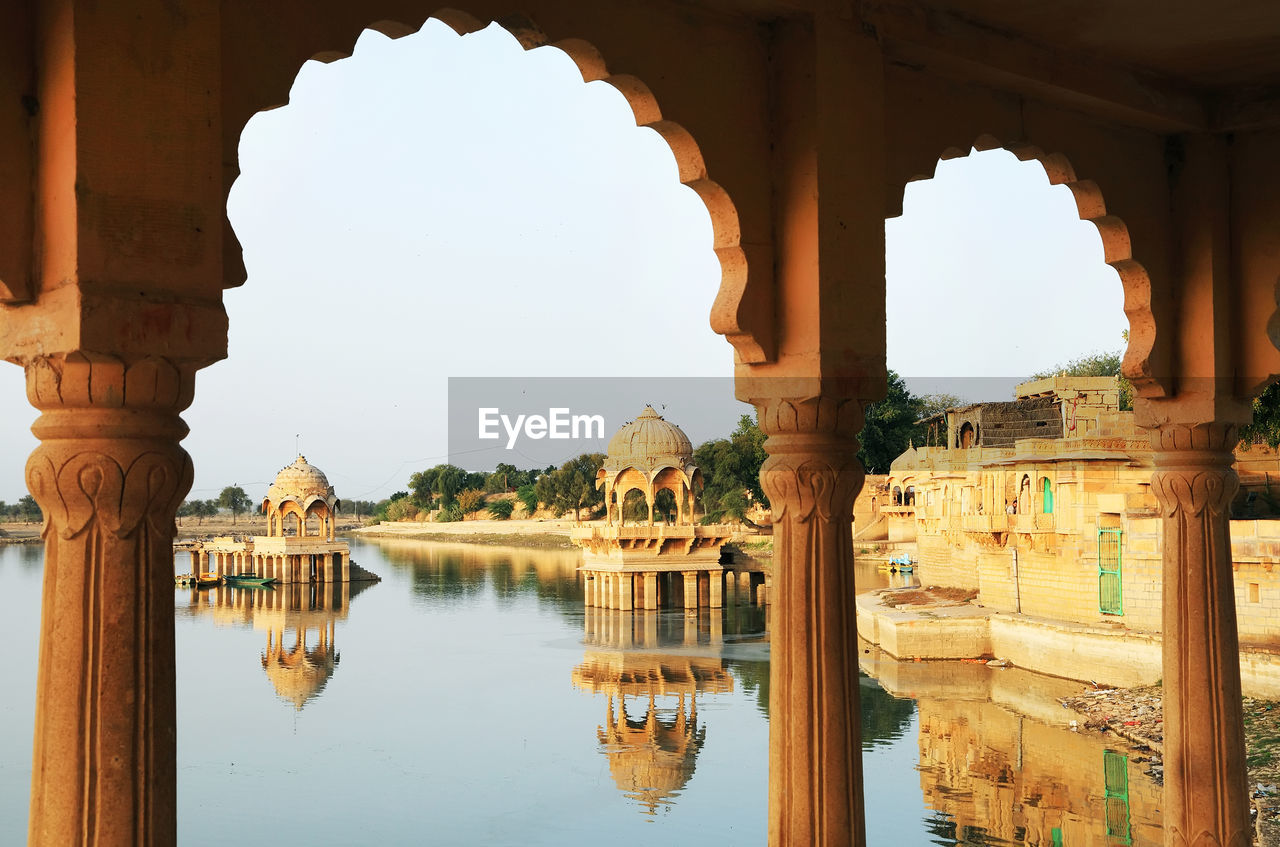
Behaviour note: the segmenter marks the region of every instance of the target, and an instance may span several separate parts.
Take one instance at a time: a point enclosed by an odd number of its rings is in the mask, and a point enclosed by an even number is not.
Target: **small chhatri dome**
[[[650,406],[646,406],[643,412],[634,420],[622,426],[610,441],[607,450],[606,467],[635,467],[647,470],[662,466],[683,468],[693,461],[693,446],[681,428],[665,420]]]
[[[305,506],[313,499],[319,499],[331,504],[336,499],[334,490],[321,470],[308,463],[303,455],[299,455],[295,462],[280,471],[267,493],[267,500],[274,503],[281,503],[289,499]]]

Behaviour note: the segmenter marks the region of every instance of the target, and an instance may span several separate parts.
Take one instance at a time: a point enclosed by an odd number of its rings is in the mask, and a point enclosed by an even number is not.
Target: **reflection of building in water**
[[[333,642],[334,625],[331,621],[327,627],[321,626],[318,630],[317,643],[312,647],[308,647],[308,630],[304,627],[295,627],[292,632],[293,645],[285,648],[285,631],[268,631],[267,648],[261,658],[263,668],[280,698],[292,702],[299,711],[307,701],[318,696],[333,674],[340,659]]]
[[[949,832],[941,833],[962,843],[1006,843],[1082,847],[1122,844],[1161,845],[1161,790],[1136,763],[1108,748],[1103,739],[1071,731],[1064,723],[1071,717],[1057,702],[1057,697],[1080,686],[1016,669],[998,670],[972,664],[895,662],[877,650],[862,654],[864,667],[894,696],[915,698],[917,703],[920,783],[925,804],[946,815]]]
[[[350,554],[347,541],[335,539],[335,521],[341,503],[324,474],[300,455],[293,463],[280,471],[262,503],[262,510],[267,516],[267,535],[248,538],[222,537],[190,545],[193,573],[213,572],[220,576],[244,574],[273,578],[282,583],[322,581],[350,582]]]
[[[193,616],[210,616],[218,626],[250,627],[266,632],[266,647],[260,657],[262,666],[279,697],[299,710],[321,693],[341,660],[335,641],[337,621],[346,619],[351,599],[371,583],[327,583],[311,584],[294,583],[276,588],[234,588],[226,586],[191,592],[192,603],[177,610]]]
[[[723,643],[719,628],[711,623],[721,615],[663,616],[653,613],[588,608],[585,638],[588,647],[583,663],[573,670],[572,681],[577,688],[606,696],[606,722],[597,729],[597,739],[609,762],[611,776],[624,795],[638,802],[648,814],[655,814],[659,806],[670,806],[693,776],[697,755],[705,740],[706,728],[698,723],[697,695],[732,692],[733,681],[720,656]],[[670,652],[655,652],[666,643]],[[708,618],[700,627],[697,617]],[[639,642],[645,649],[630,649]]]
[[[612,438],[595,484],[605,493],[606,522],[574,528],[571,538],[584,552],[585,604],[623,610],[680,605],[689,610],[701,607],[719,608],[722,604],[723,573],[719,552],[733,531],[727,526],[695,524],[696,492],[702,485],[702,473],[693,462],[693,446],[683,431],[648,407],[636,419],[624,425]],[[627,526],[629,499],[648,517]],[[655,512],[667,509],[667,522],[655,526]]]

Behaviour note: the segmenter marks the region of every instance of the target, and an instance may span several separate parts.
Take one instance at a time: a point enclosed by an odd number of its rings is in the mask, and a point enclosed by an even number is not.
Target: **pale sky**
[[[228,210],[244,248],[249,282],[224,296],[230,324],[229,358],[200,373],[185,446],[196,463],[192,498],[214,498],[224,485],[239,484],[257,501],[279,469],[293,460],[296,434],[308,459],[322,468],[343,499],[379,499],[404,486],[410,472],[447,460],[446,386],[448,377],[722,377],[729,395],[732,349],[709,329],[708,314],[720,280],[707,213],[694,193],[680,185],[671,152],[654,132],[637,128],[624,98],[605,83],[584,84],[569,58],[552,47],[527,51],[496,25],[462,38],[435,21],[396,42],[366,31],[349,60],[302,67],[287,106],[257,115],[242,132],[240,177]],[[935,179],[908,185],[903,217],[887,222],[889,365],[924,390],[947,390],[975,401],[981,385],[947,378],[1022,376],[1088,352],[1119,349],[1125,323],[1119,279],[1104,262],[1094,227],[1079,220],[1067,189],[1049,187],[1042,168],[997,151],[940,163]],[[7,398],[0,426],[0,499],[12,502],[24,494],[23,466],[35,443],[18,367],[0,367],[0,397]],[[620,316],[648,329],[652,343],[616,338],[607,328]],[[722,397],[724,429],[749,408]]]

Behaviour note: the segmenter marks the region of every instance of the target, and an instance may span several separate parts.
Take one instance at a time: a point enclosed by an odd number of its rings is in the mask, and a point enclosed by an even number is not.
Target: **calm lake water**
[[[743,604],[689,618],[681,611],[624,613],[584,608],[573,553],[357,540],[352,557],[384,581],[338,594],[299,590],[177,590],[179,842],[184,845],[411,845],[764,844],[766,830],[769,636],[766,610]],[[1068,683],[966,663],[894,663],[867,646],[862,683],[868,837],[871,845],[986,844],[1066,845],[1159,844],[1159,792],[1136,761],[1063,727],[1052,698]],[[0,845],[25,841],[42,556],[37,545],[0,549]],[[859,589],[883,585],[889,576],[860,564]]]

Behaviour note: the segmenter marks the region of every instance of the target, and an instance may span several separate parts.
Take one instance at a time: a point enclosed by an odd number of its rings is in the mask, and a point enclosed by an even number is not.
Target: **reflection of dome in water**
[[[319,695],[336,669],[340,657],[331,644],[308,650],[302,641],[297,646],[288,652],[279,647],[271,648],[261,656],[262,665],[278,696],[294,705],[299,712],[305,704]]]
[[[294,463],[281,470],[267,492],[266,500],[278,504],[291,499],[306,508],[313,500],[322,500],[331,506],[338,500],[324,473],[306,461],[305,457],[300,455]]]
[[[693,448],[689,439],[679,427],[667,421],[657,414],[651,406],[646,406],[643,412],[634,420],[623,425],[610,441],[607,450],[606,467],[635,467],[647,470],[663,466],[683,468],[692,462]]]
[[[695,704],[686,716],[683,696],[674,719],[659,716],[659,711],[651,699],[644,720],[634,721],[626,717],[625,706],[620,704],[617,722],[598,731],[599,742],[605,747],[611,775],[619,789],[628,797],[639,802],[649,815],[655,814],[659,805],[669,806],[693,776],[697,755],[705,740],[705,728],[698,728]]]

